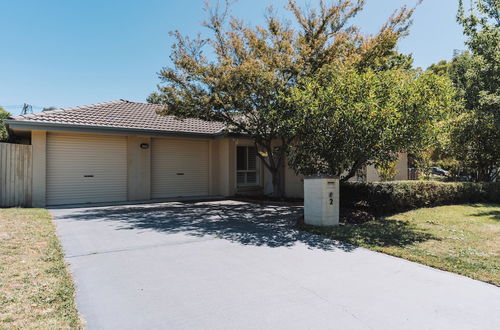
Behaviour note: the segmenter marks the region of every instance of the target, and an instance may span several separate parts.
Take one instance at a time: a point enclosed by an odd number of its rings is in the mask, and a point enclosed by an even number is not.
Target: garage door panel
[[[180,197],[197,196],[207,196],[209,193],[209,182],[208,178],[209,172],[208,141],[202,140],[186,140],[164,139],[156,138],[152,140],[152,198],[159,198]]]
[[[53,205],[81,203],[124,201],[127,199],[127,145],[125,136],[49,133],[47,137],[47,205]]]

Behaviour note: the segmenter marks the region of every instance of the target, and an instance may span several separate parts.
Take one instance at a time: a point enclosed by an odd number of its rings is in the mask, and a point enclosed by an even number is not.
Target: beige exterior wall
[[[287,197],[294,198],[302,198],[304,195],[304,179],[302,175],[297,175],[294,170],[287,165],[285,168],[285,193]]]
[[[366,169],[366,181],[369,182],[376,182],[380,181],[380,177],[378,172],[374,165],[368,165]]]
[[[32,169],[32,207],[46,207],[46,131],[38,130],[33,130],[31,135],[32,137],[33,162]]]
[[[236,184],[236,141],[233,139],[228,139],[228,150],[227,148],[228,156],[228,171],[227,173],[223,173],[223,175],[228,177],[228,190],[229,194],[224,196],[231,196],[235,195],[237,191]]]
[[[400,153],[396,166],[397,173],[394,178],[394,180],[408,180],[408,157],[407,153]],[[374,165],[367,166],[367,182],[376,182],[380,181],[380,176]]]
[[[219,171],[220,167],[219,152],[219,140],[209,140],[209,173],[210,171],[209,180],[209,191],[210,195],[220,195],[220,175]]]
[[[127,165],[128,187],[128,200],[132,201],[145,200],[151,199],[151,138],[147,137],[132,135],[127,136]],[[141,144],[145,143],[150,146],[147,149],[141,148]]]
[[[397,173],[395,177],[395,180],[408,180],[408,154],[406,153],[401,153],[398,160],[397,167]]]
[[[218,150],[217,160],[214,163],[218,165],[218,169],[214,169],[215,172],[217,172],[218,180],[218,194],[222,196],[230,196],[234,195],[236,191],[235,178],[235,144],[233,139],[226,138],[217,140]]]

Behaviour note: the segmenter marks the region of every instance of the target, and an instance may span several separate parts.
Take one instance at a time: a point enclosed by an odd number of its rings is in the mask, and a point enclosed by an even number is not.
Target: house
[[[9,131],[21,143],[32,144],[32,205],[38,207],[68,204],[132,201],[186,197],[231,196],[240,193],[254,194],[271,192],[270,176],[260,163],[251,140],[224,136],[224,124],[196,119],[178,119],[172,116],[157,115],[158,105],[119,100],[105,103],[55,110],[20,116],[6,121]],[[284,168],[286,195],[292,197],[301,197],[303,193],[303,180],[288,167]],[[367,168],[364,180],[377,181],[377,172],[372,168]],[[404,156],[400,164],[400,179],[406,179],[407,165]]]

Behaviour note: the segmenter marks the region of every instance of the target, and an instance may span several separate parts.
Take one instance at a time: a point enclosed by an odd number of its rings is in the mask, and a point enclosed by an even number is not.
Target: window
[[[257,157],[257,151],[255,147],[239,146],[237,148],[237,185],[259,185],[259,165]]]

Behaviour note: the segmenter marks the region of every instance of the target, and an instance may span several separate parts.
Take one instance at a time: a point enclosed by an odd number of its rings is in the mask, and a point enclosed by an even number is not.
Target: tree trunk
[[[273,191],[271,195],[273,197],[279,198],[283,198],[284,197],[283,180],[283,176],[280,170],[280,168],[278,168],[271,171]]]
[[[356,175],[357,171],[361,168],[365,161],[364,159],[359,159],[354,163],[349,171],[345,176],[341,178],[340,182],[346,182],[355,175]]]
[[[482,166],[478,172],[477,182],[490,182],[492,177],[489,167],[485,166]]]
[[[282,153],[275,158],[275,151],[270,140],[266,143],[254,141],[255,146],[258,150],[260,147],[266,151],[268,157],[264,157],[259,152],[258,155],[264,165],[269,171],[271,175],[271,180],[273,188],[273,192],[271,194],[272,197],[280,198],[284,198],[284,177],[281,169],[284,159],[284,150],[277,151]]]

